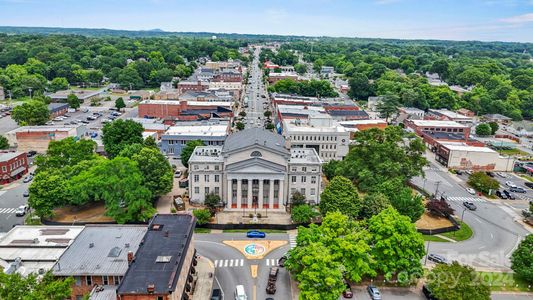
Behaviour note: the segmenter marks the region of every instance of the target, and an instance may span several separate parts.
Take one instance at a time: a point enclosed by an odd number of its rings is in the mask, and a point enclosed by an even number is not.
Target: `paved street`
[[[275,266],[279,258],[289,250],[289,243],[272,251],[262,259],[246,259],[241,252],[232,247],[223,244],[222,241],[229,240],[248,240],[253,243],[253,239],[247,239],[244,233],[222,233],[220,234],[197,234],[195,237],[195,245],[199,254],[208,258],[215,264],[215,288],[221,288],[224,293],[226,299],[231,299],[236,285],[243,285],[250,300],[251,299],[264,299],[268,296],[265,290],[270,267]],[[276,285],[277,290],[273,298],[278,299],[291,299],[290,282],[289,274],[284,268],[280,268]],[[267,234],[266,240],[289,240],[288,234]],[[257,265],[257,278],[252,278],[251,266]]]
[[[455,209],[455,214],[460,218],[464,213],[464,221],[474,230],[474,235],[469,240],[456,243],[447,243],[431,242],[429,246],[429,253],[435,253],[443,255],[450,260],[456,260],[480,268],[509,271],[510,265],[509,257],[520,241],[528,232],[519,224],[515,222],[515,218],[519,218],[518,213],[507,206],[496,202],[485,200],[469,194],[465,189],[466,184],[458,182],[452,178],[451,174],[444,169],[439,168],[433,161],[426,171],[426,178],[417,177],[411,181],[418,186],[426,189],[429,193],[434,194],[438,187],[438,196],[444,194],[449,200],[450,205]],[[465,210],[462,204],[464,200],[475,201],[477,207],[476,211]]]
[[[28,190],[30,183],[22,183],[23,179],[21,179],[16,182],[10,184],[11,189],[6,189],[0,190],[0,233],[4,233],[8,231],[15,225],[24,223],[24,217],[17,217],[15,214],[15,209],[18,207],[27,203],[28,198],[23,197],[23,193]]]
[[[246,117],[245,120],[245,125],[247,128],[254,127],[264,127],[264,112],[268,104],[268,98],[262,78],[262,70],[258,67],[260,50],[258,47],[254,54],[254,60],[250,64],[251,66],[249,72],[251,76],[245,89],[245,106]]]

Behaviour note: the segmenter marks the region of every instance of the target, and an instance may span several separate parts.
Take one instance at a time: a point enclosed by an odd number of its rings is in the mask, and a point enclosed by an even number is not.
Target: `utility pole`
[[[437,199],[439,186],[440,186],[441,181],[437,181],[435,182],[436,186],[435,195],[435,199]]]

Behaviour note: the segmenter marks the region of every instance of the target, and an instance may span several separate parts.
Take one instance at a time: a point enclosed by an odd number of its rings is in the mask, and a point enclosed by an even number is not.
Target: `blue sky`
[[[435,39],[533,42],[533,0],[272,0],[268,1],[258,0],[112,0],[0,0],[0,25],[25,26],[104,28],[138,30],[158,28],[168,31],[196,31],[321,36],[373,37],[384,38]]]

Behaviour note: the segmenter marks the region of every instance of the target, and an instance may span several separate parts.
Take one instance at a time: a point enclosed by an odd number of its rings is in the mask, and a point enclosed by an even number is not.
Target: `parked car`
[[[501,172],[497,172],[496,174],[501,177],[504,178],[508,178],[508,175],[505,173]]]
[[[16,216],[21,217],[21,216],[25,216],[29,209],[27,205],[22,205],[18,207],[15,212]]]
[[[182,176],[182,172],[179,170],[178,170],[174,173],[174,177],[176,178],[180,178]]]
[[[343,292],[343,297],[346,298],[353,298],[353,293],[349,284],[350,283],[346,283],[346,288]]]
[[[29,175],[25,177],[23,181],[25,183],[26,183],[30,182],[33,178],[33,176],[31,175]]]
[[[32,157],[36,155],[37,153],[36,151],[32,150],[31,150],[27,152],[27,156],[30,157]]]
[[[508,199],[507,195],[498,190],[498,191],[495,192],[496,196],[500,198],[501,199]]]
[[[23,197],[29,197],[29,192],[27,189],[25,192],[24,190]]]
[[[463,175],[463,171],[459,170],[455,170],[455,173],[458,175]]]
[[[223,300],[222,291],[219,289],[213,289],[212,294],[210,300]]]
[[[473,202],[469,202],[465,201],[464,203],[463,201],[463,206],[464,206],[468,209],[472,211],[475,211],[477,208]]]
[[[529,188],[532,189],[533,189],[533,182],[525,182],[524,185]]]
[[[495,174],[492,172],[486,172],[487,175],[491,177],[495,177]]]
[[[55,125],[55,122],[51,121],[48,121],[44,124],[50,126]]]
[[[96,120],[96,117],[95,116],[89,116],[86,118],[88,121],[92,121]]]
[[[52,120],[55,121],[63,121],[63,118],[59,117],[56,117]]]
[[[374,300],[380,300],[382,299],[381,294],[378,288],[372,285],[368,285],[370,286],[367,286],[367,290],[369,294],[371,299]]]
[[[503,193],[509,198],[507,199],[514,200],[517,198],[515,196],[506,190],[503,190]]]
[[[282,256],[278,261],[278,266],[283,267],[284,267],[285,262],[288,258],[288,255],[286,254]]]
[[[466,188],[466,191],[470,194],[475,195],[476,193],[476,191],[472,188]]]
[[[514,185],[514,183],[510,181],[506,181],[505,184],[506,185],[512,188],[513,188],[517,187],[515,183]]]
[[[509,191],[519,193],[526,193],[526,190],[524,188],[520,187],[511,187],[509,190]]]
[[[426,299],[431,300],[438,300],[437,298],[433,296],[431,290],[426,286],[428,285],[423,285],[422,290],[423,294],[425,295]]]
[[[85,120],[81,120],[80,122],[84,124],[88,124],[91,123]]]
[[[266,234],[264,232],[252,230],[253,231],[248,231],[246,236],[249,238],[265,238],[266,236]]]
[[[466,170],[465,173],[469,175],[472,175],[474,173],[470,170]]]
[[[432,261],[439,264],[446,264],[448,263],[446,258],[440,255],[431,253],[427,256],[428,260]]]

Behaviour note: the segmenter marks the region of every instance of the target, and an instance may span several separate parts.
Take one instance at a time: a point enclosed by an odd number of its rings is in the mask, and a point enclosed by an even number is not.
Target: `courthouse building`
[[[285,206],[289,203],[292,194],[297,191],[302,193],[310,203],[319,203],[321,177],[321,160],[314,148],[301,148],[289,149],[284,138],[280,135],[258,128],[252,128],[229,135],[226,139],[224,146],[205,146],[196,148],[189,161],[189,186],[190,198],[192,202],[203,203],[206,196],[211,193],[218,194],[224,202],[226,209],[264,209],[285,210]]]

